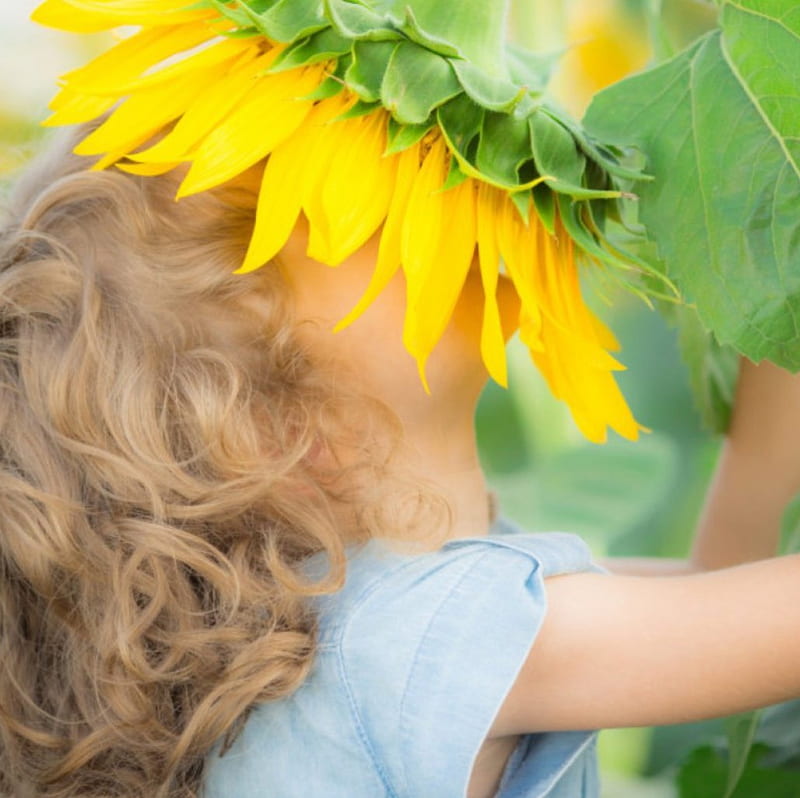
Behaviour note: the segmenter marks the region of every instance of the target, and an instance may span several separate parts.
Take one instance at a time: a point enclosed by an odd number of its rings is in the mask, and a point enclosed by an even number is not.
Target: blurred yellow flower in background
[[[630,5],[616,0],[574,0],[567,4],[565,31],[567,50],[553,87],[562,103],[576,116],[581,116],[595,93],[647,65],[653,54],[646,27],[630,10]]]

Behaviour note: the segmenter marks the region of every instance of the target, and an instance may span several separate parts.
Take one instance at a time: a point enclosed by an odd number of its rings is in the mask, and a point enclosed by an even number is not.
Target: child
[[[245,248],[256,197],[246,181],[173,203],[174,179],[91,172],[62,145],[21,182],[2,241],[2,507],[2,786],[5,795],[146,796],[204,794],[208,796],[306,795],[569,796],[598,794],[591,728],[682,722],[731,713],[798,695],[798,557],[727,567],[774,555],[780,511],[800,486],[794,418],[800,399],[800,381],[771,366],[744,364],[732,429],[691,559],[683,566],[623,562],[624,577],[600,572],[583,543],[570,535],[521,533],[493,520],[475,447],[471,416],[486,373],[476,353],[472,289],[468,289],[429,366],[432,395],[426,395],[402,354],[397,316],[404,310],[400,276],[360,321],[335,338],[327,327],[362,289],[375,257],[373,241],[335,272],[305,256],[301,224],[273,268],[244,277],[229,274]]]
[[[333,337],[329,329],[357,303],[381,258],[377,232],[333,270],[307,255],[310,231],[301,215],[269,267],[235,276],[249,246],[264,164],[257,164],[217,188],[172,201],[185,172],[140,177],[119,170],[89,171],[90,160],[69,153],[92,129],[65,138],[18,183],[0,239],[0,663],[0,794],[11,796],[214,798],[264,796],[590,797],[599,795],[593,729],[671,723],[725,715],[799,696],[800,558],[774,558],[780,513],[800,487],[794,419],[800,400],[800,380],[768,365],[743,364],[733,424],[689,561],[595,563],[583,541],[566,533],[525,533],[495,518],[476,452],[473,409],[487,376],[481,351],[485,271],[472,264],[448,323],[426,363],[427,393],[402,337],[407,276],[398,270],[358,321]],[[497,299],[504,335],[513,331],[521,300],[511,281],[501,276]]]

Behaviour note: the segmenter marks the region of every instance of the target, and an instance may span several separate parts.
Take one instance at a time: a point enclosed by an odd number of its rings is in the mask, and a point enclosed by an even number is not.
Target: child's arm
[[[666,724],[726,715],[800,696],[800,554],[701,574],[665,579],[584,574],[575,574],[547,579],[549,611],[528,657],[495,722],[491,737],[530,732]]]
[[[535,731],[665,724],[726,715],[800,696],[800,555],[764,560],[776,553],[782,510],[800,490],[800,378],[768,364],[757,366],[743,360],[733,421],[699,527],[689,566],[705,572],[665,579],[579,573],[547,580],[549,611],[522,671],[496,719],[493,736]],[[751,560],[763,561],[726,567]]]
[[[800,492],[800,378],[768,363],[757,366],[746,360],[742,360],[733,419],[697,530],[690,559],[685,561],[638,558],[607,559],[602,563],[616,574],[677,575],[720,568],[775,556],[778,548],[781,517],[789,501]]]

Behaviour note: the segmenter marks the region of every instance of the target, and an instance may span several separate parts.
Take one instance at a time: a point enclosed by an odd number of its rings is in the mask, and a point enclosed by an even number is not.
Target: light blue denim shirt
[[[345,588],[318,601],[321,645],[310,677],[291,697],[254,708],[237,740],[222,758],[214,749],[207,760],[204,798],[464,798],[476,755],[537,634],[546,611],[545,576],[597,569],[585,544],[576,536],[560,533],[524,534],[501,524],[490,537],[455,540],[434,553],[412,556],[395,553],[376,540],[352,552]],[[531,734],[522,738],[506,767],[497,798],[597,798],[599,790],[594,731]]]

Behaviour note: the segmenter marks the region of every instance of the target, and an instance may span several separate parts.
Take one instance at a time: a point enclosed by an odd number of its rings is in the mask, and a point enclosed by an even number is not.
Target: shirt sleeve
[[[391,796],[407,798],[430,795],[439,798],[463,798],[476,756],[541,627],[547,606],[544,578],[557,574],[594,570],[589,549],[578,537],[557,533],[538,535],[514,534],[454,541],[439,552],[410,558],[374,584],[359,600],[344,626],[340,642],[341,670],[360,735]]]

